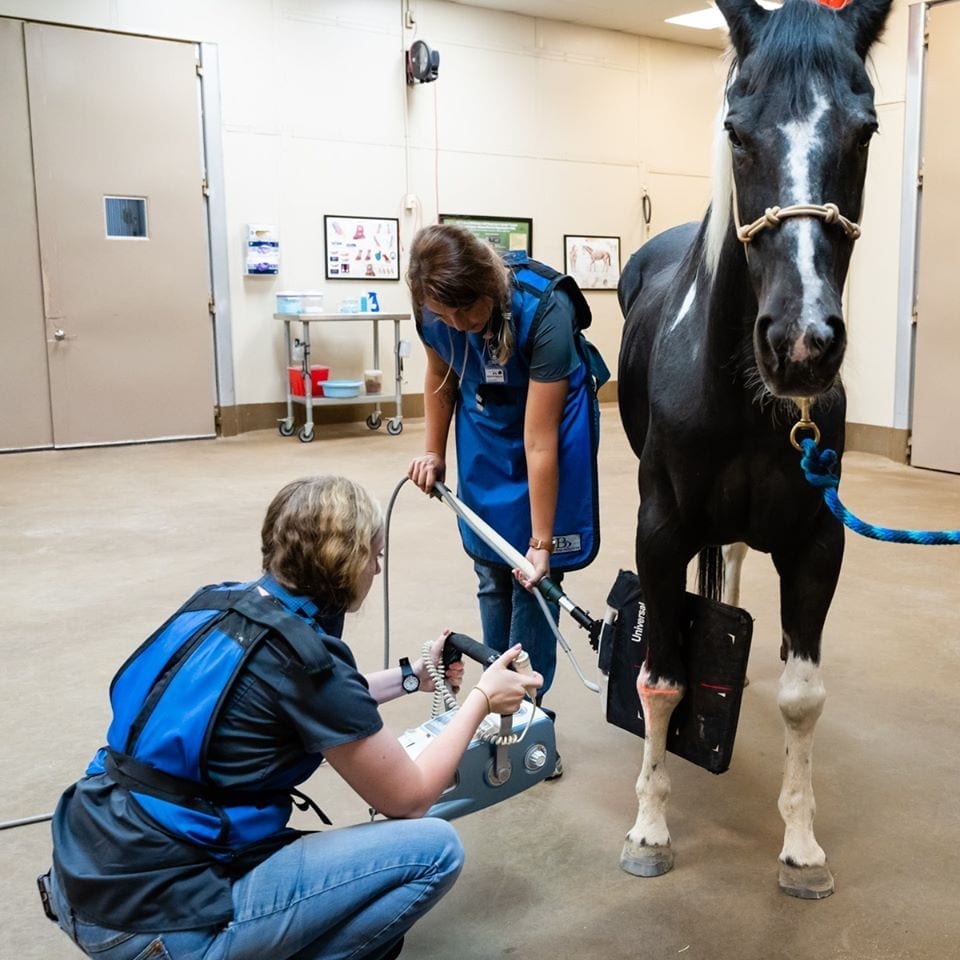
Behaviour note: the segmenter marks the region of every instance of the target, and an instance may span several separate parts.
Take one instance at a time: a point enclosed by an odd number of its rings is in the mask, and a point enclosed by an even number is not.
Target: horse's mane
[[[832,100],[848,88],[855,75],[851,76],[849,58],[837,54],[844,48],[853,49],[853,37],[840,20],[837,12],[813,0],[787,0],[782,7],[767,17],[762,31],[756,38],[749,57],[750,66],[745,95],[766,95],[773,89],[789,92],[789,98],[782,103],[782,109],[791,116],[810,110],[815,94],[811,79],[816,77],[816,91]]]
[[[716,273],[727,232],[731,214],[732,182],[732,158],[728,138],[722,124],[728,109],[725,95],[716,118],[713,145],[711,203],[707,213],[704,248],[704,262],[708,277],[713,277]],[[727,89],[732,80],[728,76]]]

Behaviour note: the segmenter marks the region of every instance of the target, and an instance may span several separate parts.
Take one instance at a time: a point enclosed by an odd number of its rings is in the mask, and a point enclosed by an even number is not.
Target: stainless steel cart
[[[294,432],[294,403],[302,403],[305,408],[305,422],[297,433],[300,442],[310,442],[315,438],[313,412],[316,407],[328,405],[375,404],[375,409],[366,419],[366,425],[372,430],[378,429],[383,421],[381,403],[392,401],[395,405],[395,415],[387,421],[386,427],[388,434],[397,435],[402,432],[402,342],[400,338],[400,321],[411,319],[409,314],[368,313],[353,314],[274,314],[275,318],[283,321],[288,366],[295,366],[291,323],[300,323],[302,331],[300,341],[303,348],[302,368],[305,396],[294,396],[287,377],[287,416],[279,421],[278,431],[282,436],[292,436]],[[381,322],[392,322],[394,330],[394,394],[369,394],[363,391],[356,397],[314,397],[310,368],[311,339],[310,328],[313,323],[353,323],[373,322],[373,366],[380,369],[380,349],[379,326]]]

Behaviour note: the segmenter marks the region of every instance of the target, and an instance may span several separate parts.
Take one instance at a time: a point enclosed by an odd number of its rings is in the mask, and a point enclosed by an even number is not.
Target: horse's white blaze
[[[797,866],[823,865],[826,856],[814,836],[813,825],[815,806],[812,779],[814,730],[824,704],[826,694],[818,665],[790,653],[780,680],[778,703],[785,725],[785,758],[783,779],[778,806],[785,825],[784,843],[780,856],[782,862]]]
[[[695,278],[685,296],[677,315],[671,324],[670,331],[676,328],[688,314],[696,296],[697,282]]]
[[[635,843],[651,846],[665,846],[671,841],[666,821],[666,812],[670,791],[670,779],[665,766],[666,740],[670,718],[683,693],[682,689],[661,680],[651,684],[648,670],[645,665],[638,675],[637,686],[642,706],[645,728],[645,741],[642,766],[636,785],[638,812],[634,825],[627,837]]]
[[[779,126],[787,142],[786,166],[787,170],[787,192],[782,205],[819,203],[820,199],[811,196],[810,173],[811,163],[821,144],[816,129],[830,108],[822,94],[817,94],[812,109],[806,118],[788,122]],[[789,358],[796,363],[806,360],[809,352],[804,341],[804,334],[809,328],[821,324],[822,318],[819,309],[823,284],[815,268],[814,255],[814,223],[811,217],[803,217],[785,221],[782,228],[789,228],[797,237],[797,264],[802,286],[802,302],[800,314],[800,330]]]

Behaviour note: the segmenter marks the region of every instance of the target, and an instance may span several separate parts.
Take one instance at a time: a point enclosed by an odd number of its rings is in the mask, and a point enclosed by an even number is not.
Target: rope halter
[[[838,224],[850,240],[854,241],[862,235],[860,225],[842,215],[837,204],[830,202],[819,204],[808,203],[789,205],[784,207],[774,206],[766,208],[763,215],[749,224],[742,225],[740,220],[739,205],[735,178],[732,178],[732,204],[735,227],[738,239],[745,245],[749,244],[757,234],[769,227],[778,227],[783,220],[792,217],[818,217],[828,224]]]
[[[849,239],[856,240],[861,236],[861,227],[841,214],[836,204],[829,202],[824,204],[797,204],[784,207],[775,206],[767,208],[762,216],[748,225],[740,225],[739,214],[735,206],[735,216],[737,236],[744,244],[750,243],[755,236],[767,227],[776,227],[785,219],[790,217],[809,216],[819,217],[827,224],[838,223]]]

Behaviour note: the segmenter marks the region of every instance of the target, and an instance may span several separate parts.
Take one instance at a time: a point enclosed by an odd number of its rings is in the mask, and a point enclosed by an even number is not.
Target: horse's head
[[[834,384],[845,352],[846,337],[842,313],[842,290],[860,218],[868,145],[877,127],[873,88],[865,68],[865,55],[882,30],[892,0],[853,0],[839,11],[813,0],[787,0],[781,9],[767,11],[752,0],[716,0],[727,21],[737,61],[726,96],[724,124],[732,157],[732,208],[759,307],[752,337],[757,368],[769,392],[782,397],[812,396],[828,390]]]

